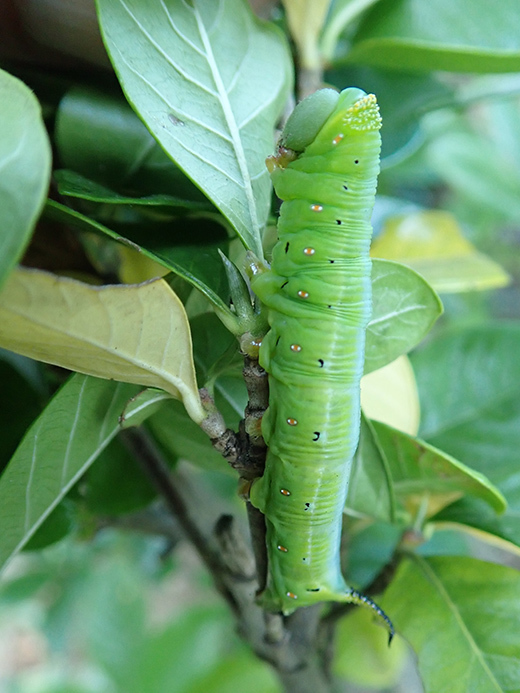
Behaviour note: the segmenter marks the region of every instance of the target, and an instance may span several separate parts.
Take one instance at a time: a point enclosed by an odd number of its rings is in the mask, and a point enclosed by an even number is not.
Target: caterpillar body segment
[[[358,443],[360,420],[360,383],[364,362],[365,333],[371,312],[370,216],[374,202],[379,165],[381,120],[375,97],[356,89],[345,89],[337,98],[331,111],[332,96],[327,95],[328,113],[311,142],[306,134],[304,151],[293,154],[284,147],[268,161],[275,190],[283,202],[278,227],[279,239],[273,251],[271,269],[253,276],[252,289],[268,308],[270,329],[260,348],[260,362],[269,374],[270,399],[261,429],[269,449],[264,476],[252,483],[249,499],[266,517],[269,570],[268,584],[259,599],[267,609],[288,614],[297,608],[323,601],[337,601],[369,604],[389,624],[381,610],[346,584],[339,565],[342,515],[347,493],[351,464]],[[298,141],[293,120],[290,141]]]

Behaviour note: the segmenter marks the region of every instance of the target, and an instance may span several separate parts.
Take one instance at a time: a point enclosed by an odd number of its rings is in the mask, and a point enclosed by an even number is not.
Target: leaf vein
[[[195,8],[195,15],[201,39],[206,50],[208,62],[210,67],[228,128],[230,132],[236,157],[243,180],[243,187],[248,205],[249,214],[252,226],[251,230],[253,237],[259,238],[260,232],[260,226],[256,211],[256,205],[251,183],[245,154],[239,131],[227,93],[223,83],[207,32],[199,13]]]
[[[40,425],[38,428],[34,436],[32,453],[31,458],[31,462],[25,495],[26,505],[25,509],[24,530],[25,535],[28,532],[30,525],[31,491],[33,478],[36,462],[36,454],[38,437],[40,429]]]
[[[172,68],[185,79],[207,93],[214,97],[218,97],[217,93],[191,75],[178,64],[153,38],[137,18],[131,11],[123,0],[120,0],[121,4],[138,28],[149,41]],[[118,51],[125,62],[128,66],[128,63],[119,49]]]
[[[488,665],[482,653],[465,623],[460,613],[460,611],[454,603],[444,585],[427,561],[417,556],[416,559],[421,568],[431,581],[453,615],[471,649],[473,657],[475,658],[496,688],[500,693],[504,693],[502,689]]]
[[[81,408],[83,396],[87,381],[86,378],[80,387],[77,403],[76,413],[72,425],[66,447],[63,463],[61,479],[60,484],[62,488],[66,482],[71,451],[75,433],[77,429],[79,420],[79,415]]]
[[[171,27],[176,35],[187,44],[190,48],[201,56],[206,57],[204,52],[183,33],[178,29],[174,22],[170,12],[166,5],[165,6],[164,0],[160,0],[160,3],[168,19],[168,22]]]

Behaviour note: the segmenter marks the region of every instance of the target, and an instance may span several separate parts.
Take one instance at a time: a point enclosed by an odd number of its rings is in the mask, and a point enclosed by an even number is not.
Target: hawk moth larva
[[[381,118],[375,96],[351,87],[338,94],[332,90],[322,90],[300,103],[288,121],[277,154],[267,160],[276,193],[283,200],[278,226],[279,239],[274,248],[271,270],[252,264],[252,289],[268,309],[270,329],[260,346],[260,363],[269,374],[270,400],[261,427],[269,449],[264,476],[252,483],[249,499],[266,517],[269,578],[260,600],[267,609],[288,614],[297,608],[325,600],[364,603],[375,609],[393,632],[389,620],[374,603],[346,585],[339,564],[342,513],[345,502],[352,459],[358,443],[360,420],[360,380],[363,372],[365,333],[371,310],[370,220],[379,168]]]

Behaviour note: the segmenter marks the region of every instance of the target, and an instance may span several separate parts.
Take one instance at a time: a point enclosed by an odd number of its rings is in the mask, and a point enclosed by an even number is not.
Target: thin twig
[[[182,532],[178,523],[169,511],[166,510],[162,503],[156,503],[141,510],[116,516],[100,516],[98,520],[100,528],[111,527],[122,529],[135,531],[154,536],[164,536],[173,546],[182,538]]]
[[[320,607],[300,609],[289,618],[265,613],[255,602],[257,583],[253,568],[254,562],[251,552],[238,531],[233,519],[216,508],[214,500],[205,494],[199,482],[193,484],[183,472],[175,471],[172,476],[155,445],[143,429],[129,429],[121,433],[124,443],[141,464],[164,500],[167,507],[197,551],[211,574],[217,588],[226,600],[235,616],[239,632],[258,657],[270,663],[287,693],[327,693],[330,688],[316,649],[316,636],[320,615]]]
[[[170,511],[177,520],[185,533],[193,544],[207,568],[213,577],[217,588],[234,612],[237,608],[236,601],[232,593],[222,579],[222,566],[219,557],[204,534],[199,524],[193,520],[183,496],[172,482],[169,469],[149,435],[141,428],[130,428],[121,433],[122,440],[140,464],[167,505]]]

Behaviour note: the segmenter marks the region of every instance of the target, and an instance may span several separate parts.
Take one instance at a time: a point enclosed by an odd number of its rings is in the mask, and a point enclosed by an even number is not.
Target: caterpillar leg
[[[344,599],[338,600],[345,602],[368,607],[373,610],[384,623],[388,631],[389,636],[388,639],[388,644],[390,644],[395,634],[395,630],[392,622],[386,614],[373,600],[366,596],[355,590],[352,590],[346,593]]]

